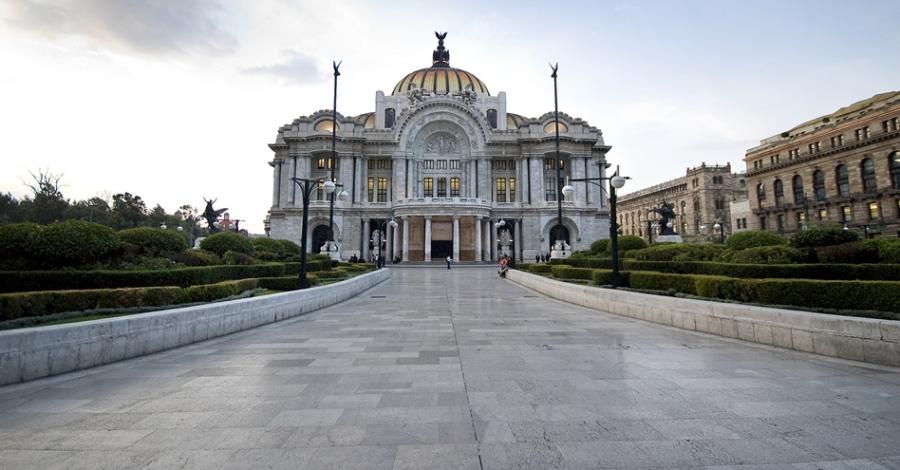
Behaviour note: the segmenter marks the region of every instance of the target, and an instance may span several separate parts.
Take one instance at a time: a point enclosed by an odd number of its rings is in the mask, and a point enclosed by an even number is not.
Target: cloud
[[[87,0],[63,0],[51,3],[34,0],[11,0],[6,6],[3,21],[22,31],[54,40],[74,39],[87,42],[91,47],[110,50],[122,50],[153,55],[188,53],[221,54],[235,51],[238,40],[218,25],[219,17],[225,10],[213,0],[129,0],[125,1]]]
[[[316,60],[297,51],[293,50],[288,50],[283,52],[286,57],[282,62],[269,65],[246,68],[242,69],[244,73],[277,77],[291,84],[301,85],[311,83],[321,82],[322,72],[317,65]]]

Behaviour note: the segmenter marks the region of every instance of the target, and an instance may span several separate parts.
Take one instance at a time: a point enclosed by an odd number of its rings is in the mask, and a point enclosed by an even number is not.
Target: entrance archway
[[[564,226],[554,225],[550,230],[549,245],[548,250],[552,250],[555,242],[561,238],[568,244],[571,246],[571,243],[569,231],[567,227],[563,225]]]
[[[320,253],[321,247],[325,245],[329,238],[329,233],[330,231],[328,225],[319,225],[313,230],[312,235],[312,246],[310,251],[313,253]]]

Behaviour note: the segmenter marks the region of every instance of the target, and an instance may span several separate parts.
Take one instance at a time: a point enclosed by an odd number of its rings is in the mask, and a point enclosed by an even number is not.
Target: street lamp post
[[[610,222],[610,244],[612,259],[612,281],[613,287],[618,287],[622,285],[619,269],[618,244],[618,228],[616,208],[617,197],[616,190],[623,187],[629,177],[624,177],[619,175],[619,167],[617,166],[614,174],[610,177],[571,179],[570,182],[589,182],[596,185],[602,189],[604,189],[602,185],[599,181],[609,180]],[[575,191],[574,187],[567,185],[562,191],[567,197],[571,197]]]
[[[313,192],[318,189],[318,181],[305,178],[295,177],[291,180],[300,187],[303,199],[303,204],[301,230],[301,252],[299,282],[300,289],[304,289],[308,287],[306,259],[307,249],[307,235],[309,202]],[[327,194],[332,195],[337,187],[333,181],[326,181],[324,184],[324,189]]]
[[[337,128],[336,113],[337,82],[340,75],[339,68],[342,62],[338,63],[333,61],[334,77],[333,99],[332,120],[332,137],[331,141],[332,145],[331,160],[331,182],[335,182],[335,168],[337,164],[336,139],[336,130]],[[337,247],[334,241],[334,208],[335,200],[334,189],[331,190],[329,200],[329,227],[327,249],[329,257],[332,257],[332,247],[337,252]]]
[[[724,244],[724,224],[717,222],[712,227],[718,231],[719,231],[719,236],[720,234],[719,241],[720,243]]]
[[[554,88],[554,108],[555,130],[555,154],[556,182],[555,187],[558,213],[557,224],[557,237],[563,237],[562,203],[562,199],[558,188],[561,181],[560,146],[559,126],[558,103],[557,80],[558,63],[551,65]],[[558,238],[552,245],[557,251],[563,250],[564,247],[562,238]],[[557,248],[557,242],[559,245]]]

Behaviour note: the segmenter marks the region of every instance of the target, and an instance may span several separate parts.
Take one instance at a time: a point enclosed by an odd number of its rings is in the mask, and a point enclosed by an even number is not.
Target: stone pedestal
[[[657,236],[654,240],[655,243],[683,243],[683,240],[681,236],[676,234],[677,235],[661,235]]]

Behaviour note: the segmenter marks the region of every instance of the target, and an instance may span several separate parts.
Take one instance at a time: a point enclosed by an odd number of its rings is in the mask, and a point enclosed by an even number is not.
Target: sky
[[[734,170],[743,170],[746,149],[795,125],[883,91],[900,90],[900,0],[781,0],[500,2],[220,0],[3,0],[0,4],[0,191],[24,197],[31,172],[62,174],[63,194],[74,200],[128,191],[171,212],[184,204],[202,207],[204,198],[214,198],[252,232],[260,233],[272,195],[271,143],[281,125],[332,105],[331,60],[342,61],[337,110],[347,116],[373,111],[376,90],[390,91],[407,72],[430,65],[435,31],[446,31],[452,65],[476,74],[493,93],[507,92],[507,111],[533,118],[553,110],[553,91],[548,62],[559,62],[559,109],[599,127],[611,149],[607,159],[631,177],[624,194],[683,175],[688,166],[731,163]]]

